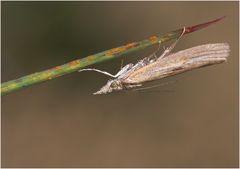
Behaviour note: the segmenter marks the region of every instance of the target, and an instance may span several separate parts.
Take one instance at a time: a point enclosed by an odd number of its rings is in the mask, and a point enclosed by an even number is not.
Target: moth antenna
[[[113,75],[105,71],[100,70],[96,69],[92,69],[91,68],[87,69],[82,69],[77,72],[88,71],[95,71],[103,74],[114,78],[117,76],[115,75]]]
[[[182,33],[174,43],[164,51],[162,55],[158,58],[158,60],[163,58],[169,54],[174,48],[179,41],[186,31],[186,29],[184,26]]]

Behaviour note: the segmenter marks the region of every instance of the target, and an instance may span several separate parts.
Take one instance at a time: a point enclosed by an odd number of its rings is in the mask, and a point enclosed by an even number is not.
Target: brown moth
[[[135,65],[131,63],[122,68],[115,76],[107,72],[95,69],[83,69],[79,71],[93,70],[115,78],[110,80],[98,91],[93,94],[104,94],[109,93],[113,91],[118,91],[142,86],[146,82],[157,80],[174,75],[198,68],[211,65],[222,63],[226,61],[228,56],[230,52],[230,48],[228,43],[222,43],[206,44],[197,46],[174,53],[170,54],[171,51],[174,47],[179,39],[170,47],[171,48],[166,49],[160,57],[157,57],[156,54],[146,57],[135,64]]]

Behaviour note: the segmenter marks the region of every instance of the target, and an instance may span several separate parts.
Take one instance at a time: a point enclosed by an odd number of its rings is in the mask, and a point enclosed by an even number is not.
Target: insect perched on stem
[[[184,50],[174,53],[170,53],[184,33],[185,28],[182,35],[168,48],[158,57],[155,52],[154,54],[144,58],[135,64],[135,65],[131,63],[124,66],[115,76],[107,72],[95,69],[83,69],[78,71],[96,71],[104,74],[114,78],[109,80],[100,90],[94,93],[94,95],[99,94],[104,94],[109,93],[113,91],[118,91],[142,86],[143,83],[160,79],[181,73],[194,69],[210,65],[222,63],[226,61],[230,51],[230,47],[227,43],[223,43],[207,44],[197,46]]]

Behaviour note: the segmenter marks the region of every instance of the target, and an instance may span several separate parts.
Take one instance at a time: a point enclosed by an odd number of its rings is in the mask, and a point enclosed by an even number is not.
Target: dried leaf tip
[[[227,16],[223,16],[221,17],[211,21],[196,25],[188,27],[186,27],[186,30],[184,34],[190,33],[203,28],[208,26],[219,21],[220,21],[226,17]]]

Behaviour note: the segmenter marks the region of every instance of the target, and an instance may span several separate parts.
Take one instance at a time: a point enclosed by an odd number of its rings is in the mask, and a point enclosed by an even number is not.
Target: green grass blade
[[[56,78],[76,71],[87,66],[91,65],[112,59],[137,51],[141,50],[159,43],[159,42],[163,43],[170,40],[175,39],[181,35],[183,28],[170,32],[162,36],[153,36],[145,40],[140,41],[131,43],[115,48],[108,50],[92,55],[88,56],[84,58],[75,60],[65,64],[43,71],[24,76],[15,80],[8,81],[1,84],[1,95],[5,95],[23,88],[32,86],[32,85],[36,84]],[[212,21],[192,26],[185,27],[186,30],[184,34],[187,34],[206,27],[211,24],[219,21],[225,17],[221,17]]]

